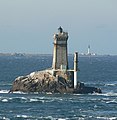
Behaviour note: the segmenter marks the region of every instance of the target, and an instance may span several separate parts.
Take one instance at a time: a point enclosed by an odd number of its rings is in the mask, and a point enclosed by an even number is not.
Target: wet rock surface
[[[57,74],[56,77],[52,75],[48,72],[44,71],[37,71],[39,72],[34,72],[29,75],[25,76],[21,76],[15,79],[15,81],[14,81],[11,89],[10,92],[20,91],[25,92],[37,92],[41,93],[43,92],[60,93],[73,93],[84,94],[97,92],[95,93],[101,93],[101,90],[97,88],[93,87],[87,87],[82,83],[78,82],[78,86],[77,89],[73,89],[73,81],[71,80],[66,80],[65,77],[61,76],[60,77],[60,72],[58,76]]]

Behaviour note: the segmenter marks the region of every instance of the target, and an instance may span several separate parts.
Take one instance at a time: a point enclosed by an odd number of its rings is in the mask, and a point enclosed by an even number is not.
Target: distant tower
[[[77,72],[78,74],[78,52],[75,52],[74,55],[74,89],[78,88],[77,87],[78,77]]]
[[[88,49],[87,54],[90,55],[90,45],[88,45]]]
[[[68,67],[68,54],[67,47],[68,33],[63,31],[63,30],[60,26],[58,29],[58,33],[56,34],[54,34],[54,46],[53,57],[53,61],[52,68],[56,70],[59,69],[66,69],[67,71]]]

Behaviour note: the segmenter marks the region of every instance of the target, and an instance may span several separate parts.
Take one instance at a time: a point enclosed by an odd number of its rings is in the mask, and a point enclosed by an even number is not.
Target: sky
[[[80,53],[86,53],[89,44],[91,47],[91,52],[99,54],[106,54],[117,55],[117,0],[0,0],[0,53],[20,53],[49,54],[53,53],[53,35],[58,32],[58,27],[61,26],[63,27],[64,31],[67,31],[69,35],[68,44],[68,49],[69,53],[74,53],[76,50]]]

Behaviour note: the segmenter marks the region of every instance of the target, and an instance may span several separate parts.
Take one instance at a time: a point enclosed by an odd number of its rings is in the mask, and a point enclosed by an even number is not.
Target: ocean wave
[[[117,96],[117,93],[111,92],[109,92],[103,95],[107,96]]]
[[[117,118],[117,117],[97,117],[97,119],[106,120],[116,120]]]
[[[117,100],[114,99],[114,100],[107,101],[106,103],[109,104],[117,104]]]
[[[0,93],[9,93],[9,90],[0,90]]]
[[[72,94],[75,96],[79,96],[83,94],[81,94]]]
[[[51,116],[46,116],[48,117],[44,116],[38,117],[39,116],[35,117],[37,116],[33,117],[35,116],[22,115],[16,115],[15,118],[29,119],[33,119],[44,120],[71,120],[68,118],[55,118]]]
[[[1,95],[2,94],[6,93],[7,94],[11,91],[9,90],[0,90]],[[29,93],[18,91],[13,92],[11,93],[18,94],[27,94]]]
[[[16,91],[12,93],[16,94],[27,94],[29,93],[18,91]]]
[[[38,102],[44,103],[45,101],[45,100],[38,98],[34,98],[30,97],[32,98],[26,97],[15,97],[17,98],[13,98],[12,101],[24,103],[30,103],[37,102],[40,103]]]
[[[111,84],[105,84],[105,86],[117,86],[117,84],[109,83]]]
[[[90,119],[93,120],[94,119],[99,120],[97,119],[102,120],[116,120],[117,118],[117,117],[102,117],[98,116],[100,117],[96,117],[83,115],[81,116],[83,117],[79,116],[81,117],[75,116],[74,116],[71,118],[66,118],[68,117],[64,118],[62,118],[50,116],[45,117],[47,116],[40,116],[42,117],[35,116],[21,115],[16,115],[15,118],[29,119],[33,119],[44,120],[71,120],[69,119],[80,120]]]
[[[100,93],[102,94],[96,93],[90,94],[88,95],[92,95],[105,96],[117,96],[117,93],[111,92],[107,92],[109,93]]]
[[[52,97],[53,98],[49,97],[36,97],[34,98],[29,98],[28,97],[27,102],[38,102],[45,103],[58,101],[57,102],[63,101],[63,99],[62,98]]]
[[[1,117],[0,115],[0,119],[5,120],[10,120],[10,118],[5,117]]]
[[[44,103],[46,101],[44,100],[43,100],[35,98],[30,98],[32,99],[27,100],[27,102],[39,102]]]
[[[18,103],[42,103],[40,104],[45,103],[58,102],[63,101],[63,99],[62,98],[52,97],[45,97],[47,96],[43,97],[35,97],[31,96],[33,97],[29,96],[25,96],[21,97],[23,96],[15,97],[2,97],[1,95],[0,100],[0,102],[8,102],[13,103],[11,102],[15,103],[13,102]]]
[[[28,119],[34,119],[34,117],[33,116],[23,115],[16,115],[15,118],[19,118]]]
[[[10,83],[1,83],[0,85],[3,86],[7,86],[5,85],[12,86],[12,84]]]
[[[3,99],[0,101],[4,102],[8,102],[8,99]]]

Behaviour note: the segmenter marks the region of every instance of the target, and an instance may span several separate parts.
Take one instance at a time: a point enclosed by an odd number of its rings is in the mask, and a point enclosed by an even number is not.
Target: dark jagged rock
[[[34,72],[29,75],[25,76],[23,76],[16,78],[14,82],[13,83],[12,90],[11,88],[10,92],[18,91],[27,92],[39,92],[39,93],[43,92],[60,93],[71,93],[84,94],[97,92],[95,93],[101,93],[101,90],[97,88],[93,87],[87,87],[82,83],[79,82],[78,85],[77,89],[73,89],[73,81],[69,80],[67,80],[63,77],[62,77],[59,75],[56,76],[56,77],[52,75],[48,72],[44,71],[40,71],[38,72]]]

